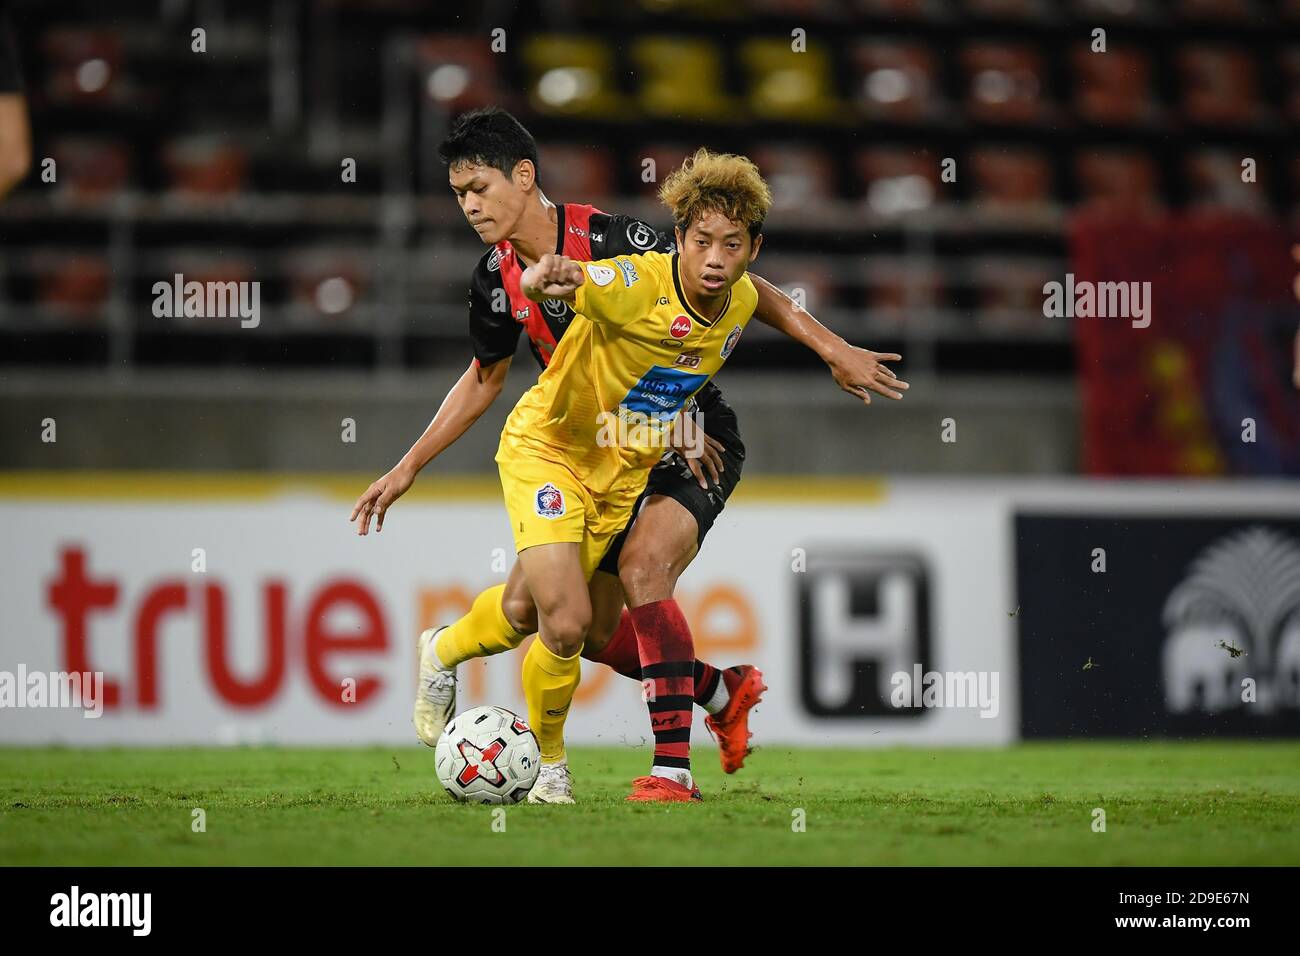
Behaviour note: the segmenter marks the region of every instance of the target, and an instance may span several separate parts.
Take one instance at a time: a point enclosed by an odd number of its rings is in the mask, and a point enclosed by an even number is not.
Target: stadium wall
[[[701,657],[725,665],[749,660],[764,668],[771,690],[752,721],[759,742],[831,745],[999,745],[1029,736],[1232,733],[1256,726],[1278,734],[1296,734],[1300,681],[1300,496],[1285,484],[884,481],[755,478],[742,486],[679,588]],[[107,708],[97,720],[76,709],[6,705],[0,712],[0,742],[11,744],[409,744],[415,634],[426,625],[453,620],[480,589],[502,581],[513,559],[510,537],[492,482],[447,480],[418,488],[394,510],[383,534],[358,539],[346,519],[363,479],[346,477],[14,473],[1,477],[0,676],[88,670],[104,672]],[[648,738],[639,684],[587,664],[568,728],[573,742],[639,745]],[[462,707],[491,701],[521,711],[517,653],[467,665],[461,673]],[[1255,682],[1256,700],[1240,700],[1242,678]]]

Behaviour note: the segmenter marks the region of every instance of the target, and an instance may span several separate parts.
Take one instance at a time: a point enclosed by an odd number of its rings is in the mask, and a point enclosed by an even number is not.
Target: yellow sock
[[[527,635],[517,632],[506,618],[501,603],[505,588],[503,584],[485,590],[476,597],[469,612],[451,625],[440,631],[434,643],[435,653],[445,668],[454,667],[467,660],[501,653],[517,647]]]
[[[567,713],[581,676],[581,654],[568,658],[558,657],[548,649],[539,638],[533,642],[524,658],[522,673],[522,680],[528,707],[529,721],[538,739],[543,763],[555,763],[565,758],[563,731]]]

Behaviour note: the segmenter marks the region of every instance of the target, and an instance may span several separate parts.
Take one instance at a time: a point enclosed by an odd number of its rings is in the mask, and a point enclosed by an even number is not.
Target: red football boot
[[[718,741],[721,764],[725,773],[730,774],[743,767],[745,759],[750,752],[748,741],[752,736],[748,729],[748,712],[761,701],[762,693],[768,689],[764,683],[761,671],[753,665],[741,665],[733,669],[740,675],[740,681],[732,691],[726,707],[716,715],[710,715],[705,718],[705,725]]]
[[[682,784],[664,777],[656,776],[642,776],[633,780],[633,791],[625,799],[630,802],[686,802],[703,799],[698,787],[688,788]]]

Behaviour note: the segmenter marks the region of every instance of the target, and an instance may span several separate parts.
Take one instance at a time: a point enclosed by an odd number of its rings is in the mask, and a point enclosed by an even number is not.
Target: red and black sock
[[[605,647],[596,652],[589,652],[584,648],[582,656],[595,662],[607,665],[620,674],[639,682],[642,678],[641,667],[636,631],[630,614],[625,608],[621,614],[619,625]]]
[[[695,666],[692,636],[686,621],[676,601],[670,598],[632,609],[630,613],[636,630],[643,680],[646,684],[649,698],[647,702],[655,744],[652,772],[660,769],[690,772],[690,746]]]
[[[583,650],[582,657],[610,667],[621,675],[640,682],[643,678],[635,627],[630,613],[625,608],[621,615],[619,624],[608,643],[598,651]],[[728,692],[739,678],[708,663],[696,659],[693,664],[694,686],[693,702],[703,707],[711,701],[717,691],[720,680],[725,680]]]
[[[722,672],[712,665],[697,659],[694,665],[694,702],[703,707],[711,700],[716,692],[719,681],[722,677]]]

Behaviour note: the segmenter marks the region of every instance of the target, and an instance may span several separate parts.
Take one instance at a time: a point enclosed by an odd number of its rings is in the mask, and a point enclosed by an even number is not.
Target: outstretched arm
[[[507,357],[483,369],[474,360],[447,394],[433,419],[424,432],[403,457],[388,473],[371,484],[355,503],[349,521],[361,520],[356,530],[359,535],[367,535],[372,515],[376,518],[376,531],[382,531],[385,510],[409,488],[420,470],[459,439],[490,406],[502,390],[511,362]]]
[[[544,254],[537,262],[523,271],[520,280],[521,291],[529,300],[541,302],[545,299],[560,299],[574,305],[576,289],[584,283],[583,271],[577,262],[565,256],[556,254]]]
[[[901,361],[898,353],[878,353],[853,346],[827,328],[778,288],[760,276],[749,273],[758,293],[758,304],[754,315],[758,320],[808,347],[826,362],[836,382],[841,389],[867,404],[871,402],[869,390],[897,401],[910,386],[896,376],[882,361]]]

